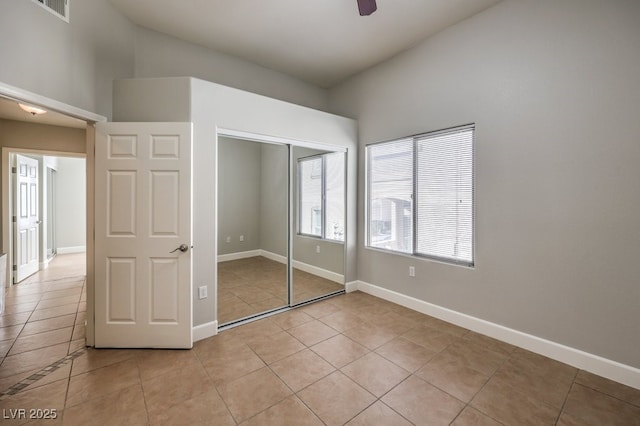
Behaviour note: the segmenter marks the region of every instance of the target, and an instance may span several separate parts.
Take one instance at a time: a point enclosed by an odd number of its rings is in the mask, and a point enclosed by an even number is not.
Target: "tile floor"
[[[7,295],[12,310],[1,316],[0,343],[8,354],[0,366],[0,421],[6,425],[23,424],[29,420],[10,418],[15,409],[55,409],[58,418],[41,423],[72,425],[96,424],[105,425],[236,425],[408,425],[412,424],[493,425],[640,425],[640,391],[438,320],[359,292],[343,295],[228,330],[195,344],[194,350],[79,350],[74,330],[81,330],[83,293],[79,280],[54,278],[50,276],[35,278],[21,290]],[[13,395],[2,392],[50,365],[56,367]],[[70,305],[70,297],[77,297],[75,314],[55,307]],[[48,312],[34,321],[31,317],[42,311]]]
[[[262,256],[256,256],[248,258],[218,263],[218,282],[220,302],[218,312],[218,320],[221,325],[270,310],[286,306],[288,302],[288,289],[285,265]],[[293,293],[292,297],[295,304],[336,292],[344,290],[343,285],[298,269],[293,269]]]

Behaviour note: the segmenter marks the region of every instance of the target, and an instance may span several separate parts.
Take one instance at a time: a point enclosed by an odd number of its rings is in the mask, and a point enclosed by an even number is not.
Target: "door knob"
[[[179,247],[175,249],[168,253],[173,253],[179,250],[179,251],[183,252],[183,253],[187,251],[189,247],[187,246],[189,245],[182,243]]]

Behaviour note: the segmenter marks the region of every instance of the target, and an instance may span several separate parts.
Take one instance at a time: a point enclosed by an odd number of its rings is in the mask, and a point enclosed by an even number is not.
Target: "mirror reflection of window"
[[[344,153],[330,153],[304,158],[298,160],[299,200],[298,212],[299,216],[299,234],[313,236],[331,240],[344,241]]]

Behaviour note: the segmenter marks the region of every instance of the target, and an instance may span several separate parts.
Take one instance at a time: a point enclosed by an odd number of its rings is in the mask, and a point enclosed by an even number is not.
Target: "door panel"
[[[38,161],[34,159],[20,155],[16,155],[16,168],[15,191],[16,197],[15,210],[16,223],[15,230],[15,255],[16,273],[14,279],[16,283],[21,281],[39,270],[39,236],[40,224],[38,210]]]
[[[96,226],[95,341],[96,347],[190,348],[192,344],[191,225],[191,123],[100,123],[96,130]],[[186,250],[175,250],[184,243]]]

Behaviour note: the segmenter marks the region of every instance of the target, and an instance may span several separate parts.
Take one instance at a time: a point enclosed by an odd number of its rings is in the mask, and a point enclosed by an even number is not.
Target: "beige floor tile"
[[[573,376],[558,374],[552,369],[548,371],[541,366],[537,368],[523,364],[517,359],[511,358],[494,374],[493,379],[509,385],[524,392],[528,397],[560,409],[564,402],[568,393],[574,378]]]
[[[9,353],[9,356],[42,348],[51,346],[70,341],[72,333],[73,327],[68,327],[23,337],[18,337],[15,342]]]
[[[512,345],[472,331],[471,331],[463,336],[463,341],[468,341],[487,348],[495,352],[505,355],[511,355],[515,351],[516,347]]]
[[[10,409],[17,409],[19,408],[27,410],[27,417],[29,409],[46,409],[59,411],[63,409],[67,387],[66,381],[58,381],[53,383],[30,390],[26,390],[15,395],[10,396],[0,400],[0,410],[6,412]],[[23,424],[17,418],[15,422],[8,422],[5,424]]]
[[[369,352],[367,348],[340,334],[339,334],[311,347],[312,350],[323,358],[337,368],[341,368],[353,361],[363,356]]]
[[[101,426],[120,425],[148,425],[148,419],[145,407],[145,403],[140,384],[135,384],[107,394],[105,394],[71,407],[68,406],[64,411],[63,416],[63,425],[83,425],[100,424]]]
[[[322,341],[339,334],[338,331],[315,319],[306,323],[290,329],[287,331],[293,336],[307,346],[312,346]]]
[[[42,294],[41,300],[43,301],[51,299],[58,299],[68,297],[73,297],[78,296],[82,294],[82,289],[78,288],[71,289],[57,290],[47,292]]]
[[[554,424],[559,413],[559,409],[551,406],[529,396],[526,389],[515,387],[508,383],[494,376],[489,381],[476,395],[470,404],[474,408],[503,424],[526,425],[538,426]]]
[[[0,318],[0,326],[2,328],[26,323],[30,316],[32,312],[22,312],[24,313],[8,314],[3,314]]]
[[[28,312],[32,312],[35,308],[39,302],[34,301],[32,302],[18,303],[11,305],[4,306],[2,314],[7,315]]]
[[[1,358],[5,357],[13,345],[14,344],[14,340],[9,340],[5,341],[0,341],[0,358]]]
[[[358,324],[354,327],[349,328],[343,332],[344,335],[372,350],[377,348],[388,342],[398,336],[398,334],[391,332],[384,328],[376,326],[370,323]]]
[[[15,325],[3,327],[0,328],[0,341],[10,340],[14,340],[20,333],[24,326],[24,324],[17,324],[19,325]]]
[[[272,335],[256,337],[249,340],[247,343],[254,351],[267,365],[300,351],[306,348],[305,346],[287,332],[283,331]]]
[[[84,354],[73,360],[72,371],[72,376],[74,376],[128,360],[134,358],[137,352],[135,350],[119,349],[102,349],[88,348]]]
[[[294,395],[288,397],[279,403],[263,411],[242,424],[248,426],[319,426],[323,425],[322,421],[306,406]]]
[[[299,326],[313,320],[311,316],[298,309],[294,309],[284,313],[276,315],[272,317],[273,321],[280,326],[283,330],[288,330],[297,326]]]
[[[49,308],[41,309],[34,311],[30,318],[30,321],[36,321],[71,314],[75,314],[78,309],[78,304],[68,304]]]
[[[174,350],[150,349],[137,351],[135,355],[140,373],[141,380],[145,381],[154,377],[163,375],[188,367],[195,365],[200,365],[200,362],[196,355],[196,352],[192,350]]]
[[[176,369],[162,375],[151,378],[142,382],[144,395],[148,413],[154,415],[173,405],[189,400],[215,389],[214,383],[208,376],[203,367],[199,364],[192,364],[183,368]]]
[[[460,338],[452,334],[423,325],[424,326],[417,327],[402,335],[405,338],[436,352],[440,352]]]
[[[371,352],[346,366],[341,369],[342,372],[368,391],[377,397],[380,397],[397,385],[410,375],[409,372],[397,366],[376,353]]]
[[[336,298],[328,300],[322,301],[310,304],[300,308],[299,309],[305,313],[317,319],[318,319],[331,314],[339,311],[340,309],[336,306],[331,303],[331,300],[334,300]]]
[[[258,320],[244,325],[240,327],[236,327],[222,332],[223,333],[235,336],[246,341],[258,337],[272,335],[283,331],[282,328],[269,318]]]
[[[448,356],[444,352],[437,355],[414,374],[426,381],[460,400],[464,402],[469,402],[488,380],[489,376],[475,370],[459,359]]]
[[[342,310],[320,318],[320,321],[337,330],[343,332],[348,329],[360,325],[365,324],[365,322],[357,316],[349,312],[348,312]]]
[[[140,382],[138,367],[134,358],[78,375],[70,378],[66,407],[72,407],[92,399],[98,398],[130,387]]]
[[[232,381],[264,367],[265,363],[257,356],[253,350],[244,344],[227,348],[221,348],[216,351],[216,356],[210,356],[204,359],[199,355],[203,366],[217,387],[227,382]]]
[[[301,391],[297,395],[326,425],[333,425],[344,424],[370,405],[375,401],[375,397],[367,391],[340,372],[336,371],[328,376]]]
[[[59,360],[67,355],[68,343],[64,343],[26,352],[12,356],[6,357],[0,366],[0,378],[11,376],[24,372],[43,368]]]
[[[451,426],[501,426],[501,424],[489,417],[483,414],[477,410],[469,406],[467,406],[451,424]]]
[[[415,376],[411,376],[382,398],[384,403],[410,421],[416,424],[421,424],[448,425],[460,412],[465,406],[463,403]]]
[[[601,392],[637,406],[640,407],[640,390],[636,389],[630,387],[588,372],[581,370],[576,377],[575,382],[584,386]]]
[[[70,376],[71,366],[70,362],[63,365],[55,371],[49,373],[44,377],[24,389],[29,390],[41,387],[58,381],[63,380],[67,383]],[[33,371],[38,373],[42,370]]]
[[[248,419],[282,401],[292,393],[290,389],[268,368],[265,367],[233,381],[225,384],[218,388],[219,392],[236,421],[241,422]]]
[[[366,409],[353,419],[346,424],[349,426],[368,426],[372,425],[381,426],[409,426],[413,424],[405,419],[396,412],[383,403],[378,401]]]
[[[375,352],[408,371],[413,372],[417,370],[427,363],[436,353],[436,352],[404,338],[399,337],[378,348]]]
[[[414,328],[418,327],[419,322],[409,318],[403,316],[391,310],[380,316],[375,323],[375,324],[389,332],[398,335],[403,334]]]
[[[306,349],[270,365],[271,369],[295,392],[304,388],[335,371],[334,367],[312,351],[308,349]]]
[[[26,323],[21,333],[21,337],[59,329],[73,326],[75,321],[76,314],[71,314],[38,321],[30,321]]]
[[[597,391],[578,384],[574,384],[569,394],[560,418],[559,424],[570,425],[607,425],[636,426],[640,425],[640,407],[635,406]]]
[[[219,426],[233,426],[236,424],[226,406],[214,387],[204,393],[178,403],[173,404],[157,412],[150,413],[150,424],[154,426],[159,425],[165,425],[169,426],[180,425],[202,425],[209,424]]]
[[[76,340],[72,340],[69,344],[68,354],[72,354],[78,350],[87,348],[86,347],[86,340],[84,338]]]
[[[60,306],[74,303],[77,304],[80,298],[80,294],[75,295],[57,298],[42,299],[38,304],[36,309],[38,310]]]

